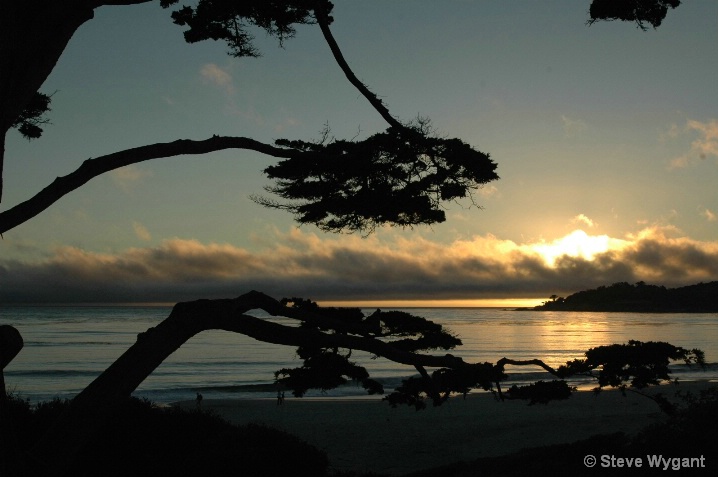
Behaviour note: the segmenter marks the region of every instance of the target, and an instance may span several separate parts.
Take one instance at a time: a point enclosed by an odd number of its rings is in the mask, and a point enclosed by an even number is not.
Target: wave
[[[104,370],[64,370],[60,369],[40,370],[6,370],[4,372],[4,376],[25,377],[69,377],[92,376],[97,376]]]
[[[714,315],[582,314],[511,313],[484,309],[414,309],[409,311],[440,323],[458,334],[465,344],[454,353],[470,362],[494,361],[502,355],[522,359],[540,357],[554,366],[583,355],[589,347],[610,342],[625,342],[629,339],[673,341],[672,337],[681,337],[681,341],[673,344],[703,349],[713,362],[718,359],[718,322]],[[101,373],[124,348],[134,343],[138,332],[156,324],[167,316],[167,309],[152,308],[92,307],[5,308],[0,305],[2,320],[14,322],[26,340],[26,350],[5,371],[8,384],[31,389],[32,396],[56,393],[72,395]],[[196,392],[202,392],[205,397],[248,398],[271,398],[277,396],[272,374],[280,368],[302,366],[292,351],[258,341],[238,341],[209,333],[184,345],[181,350],[162,363],[141,386],[137,394],[161,402],[194,399]],[[368,355],[357,351],[353,358],[383,384],[389,393],[416,370],[385,360],[370,360]],[[701,379],[718,380],[718,363],[709,363],[703,371],[699,366],[672,365],[670,377],[685,381]],[[507,367],[509,378],[501,387],[555,379],[539,367]],[[351,383],[328,393],[314,392],[314,396],[366,396],[361,386]],[[594,385],[596,379],[586,378],[585,384]]]
[[[88,346],[103,345],[101,346],[110,345],[120,345],[124,346],[126,343],[121,343],[106,341],[76,341],[60,342],[38,341],[29,341],[25,342],[26,347],[27,346],[45,347],[48,346],[73,346],[77,345]]]
[[[252,382],[250,383],[200,385],[171,387],[166,389],[174,391],[185,389],[190,390],[199,390],[225,392],[264,392],[277,390],[277,385],[269,382]],[[3,372],[6,376],[21,377],[71,377],[96,376],[102,373],[103,369],[91,370],[57,369],[29,370],[17,370],[7,369]],[[704,368],[696,365],[677,364],[669,366],[669,370],[673,378],[680,378],[688,375],[692,378],[716,379],[718,375],[718,363],[707,363]],[[519,371],[509,372],[505,383],[528,383],[543,380],[552,380],[556,378],[546,371]],[[387,388],[395,388],[410,376],[394,376],[373,378]],[[176,373],[167,373],[167,369],[155,371],[155,375],[193,375],[186,369]],[[591,381],[592,377],[577,376],[570,379],[570,381]],[[245,365],[250,363],[230,362],[226,363],[213,363],[221,366],[230,365]],[[360,387],[358,384],[350,381],[342,387]],[[266,362],[256,362],[257,365],[266,365]]]
[[[233,360],[229,361],[194,361],[168,362],[164,365],[171,366],[180,366],[189,368],[196,367],[200,368],[209,367],[223,367],[246,366],[262,366],[271,368],[275,367],[296,367],[301,366],[301,361],[297,360],[293,363],[285,361],[256,361]]]
[[[704,367],[694,364],[689,365],[685,364],[679,364],[669,365],[669,370],[671,373],[680,374],[690,373],[693,374],[699,374],[704,371],[707,374],[714,375],[718,374],[718,363],[706,363]]]

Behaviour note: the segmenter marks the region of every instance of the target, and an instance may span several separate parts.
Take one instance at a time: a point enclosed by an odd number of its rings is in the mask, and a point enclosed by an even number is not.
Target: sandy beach
[[[653,400],[628,392],[626,398],[616,391],[605,391],[597,396],[590,392],[577,392],[569,400],[529,406],[523,401],[498,402],[488,393],[470,394],[465,400],[457,396],[439,408],[430,407],[420,412],[408,407],[394,408],[377,399],[299,399],[288,396],[280,407],[274,399],[254,400],[205,400],[202,405],[204,410],[211,410],[235,424],[262,423],[287,431],[326,451],[334,469],[373,472],[395,475],[482,457],[503,455],[525,448],[572,442],[598,434],[618,432],[634,433],[664,417]],[[683,383],[678,386],[672,385],[661,386],[660,390],[667,396],[678,390],[696,390],[708,383]],[[192,401],[178,403],[183,408],[192,409],[197,405]]]

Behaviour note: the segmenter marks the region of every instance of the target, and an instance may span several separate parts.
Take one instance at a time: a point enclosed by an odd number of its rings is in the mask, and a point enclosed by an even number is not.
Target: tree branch
[[[298,309],[286,306],[277,300],[261,292],[256,291],[252,291],[242,296],[246,300],[250,300],[253,307],[248,309],[259,308],[273,316],[281,316],[301,321],[318,328],[327,329],[331,329],[341,333],[348,333],[363,336],[369,336],[366,326],[363,324],[334,318],[302,309]],[[373,335],[374,339],[378,336]]]
[[[419,373],[425,381],[428,390],[429,396],[434,402],[440,402],[441,398],[438,390],[434,381],[423,366],[419,365],[414,365],[415,368]]]
[[[110,6],[129,5],[133,5],[152,2],[154,0],[92,0],[90,4],[93,9],[102,6]]]
[[[369,90],[367,86],[358,79],[349,66],[344,57],[329,28],[329,23],[328,16],[323,7],[319,6],[315,8],[315,15],[324,37],[335,59],[347,78],[390,125],[399,129],[405,129],[405,126],[392,116],[387,108],[379,98]]]
[[[250,309],[261,309],[275,316],[282,316],[292,318],[300,318],[314,326],[342,331],[338,326],[339,320],[311,313],[311,320],[306,320],[308,315],[283,305],[278,301],[261,292],[252,291],[233,300],[202,300],[177,304],[172,314],[187,316],[189,320],[201,320],[202,330],[217,329],[240,333],[265,342],[291,346],[308,346],[362,350],[391,360],[398,363],[413,366],[442,367],[459,367],[467,364],[462,359],[451,355],[437,356],[415,353],[401,350],[388,343],[372,337],[355,336],[339,333],[330,334],[306,328],[297,328],[270,322],[243,314]],[[348,331],[349,327],[345,325],[341,327]]]
[[[245,137],[226,137],[214,136],[203,141],[179,140],[168,143],[159,143],[130,149],[84,161],[80,167],[68,175],[57,178],[48,186],[28,200],[0,213],[0,233],[3,233],[34,217],[49,207],[65,195],[78,188],[99,175],[125,166],[154,159],[183,155],[197,155],[227,149],[245,149],[252,150],[275,157],[290,158],[302,153],[288,149],[273,146]]]
[[[61,2],[32,2],[16,1],[2,3],[3,14],[0,18],[0,133],[3,137],[54,68],[69,41],[80,26],[94,17],[94,8],[106,5],[132,5],[151,2],[153,0],[69,0]],[[3,158],[0,152],[0,202],[2,199]]]
[[[114,408],[125,399],[170,355],[196,334],[206,330],[217,329],[239,333],[269,343],[292,346],[334,347],[363,350],[403,364],[415,366],[446,367],[468,365],[462,359],[451,356],[430,356],[399,350],[389,344],[376,339],[342,334],[330,334],[306,328],[293,327],[270,322],[244,314],[249,310],[262,309],[273,315],[292,316],[297,312],[260,292],[253,291],[234,299],[204,300],[176,304],[169,317],[158,325],[138,335],[136,342],[96,379],[74,398],[70,407],[54,424],[32,450],[37,465],[45,461],[61,474],[75,454],[100,427],[112,413]]]
[[[542,368],[551,374],[555,376],[560,378],[562,377],[559,372],[554,369],[546,364],[540,359],[526,360],[514,360],[505,357],[497,361],[496,366],[503,370],[504,365],[524,366],[531,365],[538,366]]]
[[[2,202],[4,178],[4,167],[5,145],[5,140],[7,131],[0,131],[0,203]]]

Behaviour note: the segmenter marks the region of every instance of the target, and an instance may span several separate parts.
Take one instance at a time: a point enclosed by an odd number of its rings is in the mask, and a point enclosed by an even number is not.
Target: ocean
[[[673,376],[683,380],[705,379],[718,381],[718,314],[678,314],[516,311],[491,308],[412,308],[404,310],[442,324],[461,338],[464,345],[449,352],[470,362],[494,362],[503,357],[518,359],[540,358],[550,365],[557,366],[582,355],[590,347],[630,341],[666,341],[677,346],[703,349],[709,364],[705,370],[680,364],[672,366]],[[169,315],[171,306],[0,306],[0,324],[14,325],[23,336],[25,347],[4,371],[7,389],[22,398],[37,402],[55,398],[71,398],[91,382],[135,341],[138,334],[157,324]],[[211,331],[197,335],[163,363],[135,392],[135,396],[161,403],[192,400],[198,391],[206,398],[272,398],[276,396],[273,372],[281,368],[301,366],[294,348],[268,344],[234,333]],[[367,368],[372,376],[382,382],[389,393],[404,378],[417,374],[414,369],[381,358],[373,360],[369,354],[354,351],[352,359]],[[329,392],[311,391],[306,398],[358,398],[366,395],[360,386],[351,383]],[[526,383],[551,377],[540,369],[531,367],[510,367],[510,383]],[[288,319],[271,317],[256,309],[250,314],[281,323],[289,323]],[[577,381],[577,385],[585,387],[591,382]]]

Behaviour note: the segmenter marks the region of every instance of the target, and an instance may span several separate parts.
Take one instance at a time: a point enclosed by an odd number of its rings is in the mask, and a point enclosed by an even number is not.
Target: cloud
[[[209,63],[202,66],[200,73],[201,76],[206,83],[210,83],[218,87],[231,96],[235,91],[232,76],[226,71],[214,63]]]
[[[135,165],[130,165],[111,171],[110,176],[116,185],[126,192],[130,192],[136,185],[145,179],[153,175],[151,171],[144,170]]]
[[[711,158],[718,159],[718,120],[712,119],[706,122],[702,122],[695,120],[687,120],[686,124],[681,133],[676,132],[673,126],[669,132],[669,137],[679,137],[682,135],[689,135],[695,137],[690,144],[689,150],[686,153],[671,160],[669,164],[669,169],[684,168],[699,161]]]
[[[133,228],[136,236],[141,240],[146,241],[150,241],[152,237],[148,230],[145,226],[138,222],[133,222]]]
[[[706,123],[693,120],[688,120],[686,127],[688,130],[697,131],[700,136],[691,143],[691,150],[697,153],[700,158],[704,159],[710,156],[718,157],[718,120],[712,120]]]
[[[563,125],[564,132],[567,137],[574,137],[579,135],[585,131],[588,127],[585,121],[578,119],[573,119],[561,114],[561,118]]]
[[[643,280],[656,282],[660,281],[683,282],[687,279],[692,282],[717,280],[718,274],[718,242],[700,242],[684,237],[678,236],[677,229],[669,227],[647,229],[638,234],[635,238],[632,246],[628,248],[623,256],[632,266]]]
[[[300,121],[293,117],[287,117],[280,123],[276,124],[273,129],[275,133],[284,133],[288,129],[290,129],[300,125]]]
[[[714,212],[706,208],[702,210],[701,210],[700,214],[705,217],[707,221],[711,222],[715,222],[718,218]]]
[[[611,238],[606,235],[596,236],[590,236],[585,232],[581,230],[576,230],[565,236],[548,243],[544,242],[524,246],[525,249],[536,251],[541,255],[547,264],[551,265],[555,265],[557,261],[566,257],[577,258],[581,258],[587,260],[592,260],[602,254],[612,251],[617,251],[626,247],[627,242],[624,240]]]
[[[477,191],[478,195],[485,199],[488,199],[494,197],[500,197],[500,193],[498,188],[493,185],[483,185]]]
[[[436,243],[420,237],[381,240],[375,236],[364,239],[354,237],[326,238],[296,230],[264,238],[265,248],[253,251],[227,244],[203,243],[196,240],[172,239],[152,247],[132,248],[116,253],[96,253],[73,247],[58,248],[51,256],[33,261],[0,260],[0,302],[63,302],[174,301],[236,296],[252,289],[260,290],[277,297],[301,296],[317,300],[444,299],[464,299],[549,296],[569,293],[621,281],[633,282],[642,281],[670,286],[679,286],[704,281],[718,280],[718,242],[697,241],[682,236],[672,227],[651,227],[622,239],[603,236],[594,237],[578,231],[550,243],[518,243],[488,234],[446,244]]]
[[[233,77],[228,70],[221,67],[213,63],[208,63],[202,66],[199,73],[204,83],[214,86],[225,94],[224,103],[224,109],[226,114],[239,117],[250,121],[259,126],[264,126],[266,121],[261,112],[257,110],[255,106],[247,102],[247,98],[241,98],[236,95],[236,90]],[[301,122],[297,119],[293,117],[285,111],[285,118],[274,127],[275,133],[281,133],[290,128],[294,127]]]
[[[580,214],[576,216],[572,219],[573,224],[574,223],[583,224],[590,228],[594,228],[597,224],[591,219],[585,215],[584,214]]]
[[[690,156],[686,154],[675,158],[670,161],[668,168],[669,170],[685,168],[688,167],[691,162]]]

